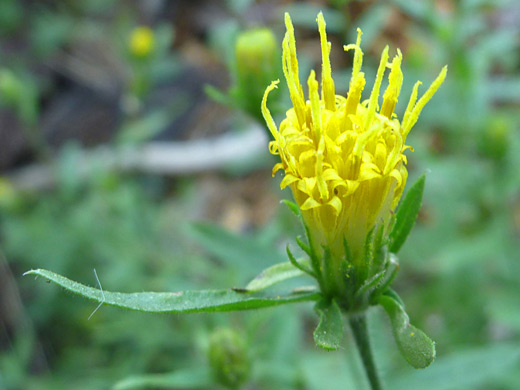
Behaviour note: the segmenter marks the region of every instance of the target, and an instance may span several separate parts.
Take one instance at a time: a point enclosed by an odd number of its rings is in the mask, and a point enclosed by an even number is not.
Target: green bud
[[[266,28],[259,28],[242,32],[236,40],[235,49],[236,66],[235,85],[232,92],[239,106],[254,117],[261,119],[260,106],[265,89],[272,81],[279,78],[280,64],[280,54],[276,40],[272,31]]]
[[[246,343],[242,335],[236,331],[228,328],[224,328],[215,330],[210,338],[208,355],[211,368],[216,379],[219,383],[231,389],[237,389],[246,382],[250,371],[250,361],[248,357]]]
[[[38,115],[38,104],[37,100],[38,92],[35,85],[32,81],[30,77],[18,75],[9,69],[4,68],[0,70],[0,104],[14,111],[23,122],[28,125],[33,125],[36,123]]]
[[[5,104],[10,106],[15,105],[19,102],[23,86],[21,82],[15,74],[11,70],[7,69],[0,69],[0,101]]]
[[[235,51],[237,60],[237,69],[239,77],[243,78],[247,78],[253,75],[258,77],[263,75],[267,72],[272,74],[275,72],[278,56],[278,50],[276,40],[271,30],[264,28],[260,28],[243,32],[238,36],[235,47]],[[264,91],[266,86],[263,86]]]
[[[18,203],[19,198],[16,193],[16,191],[9,180],[3,177],[0,177],[0,210],[5,209],[11,210],[15,208],[19,202]]]
[[[493,117],[480,135],[478,143],[478,149],[481,154],[494,160],[498,161],[503,159],[507,153],[508,147],[509,147],[511,126],[510,121],[506,118],[502,116]]]

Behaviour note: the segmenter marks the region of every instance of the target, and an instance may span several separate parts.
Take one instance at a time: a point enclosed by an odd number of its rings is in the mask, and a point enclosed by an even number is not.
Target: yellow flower
[[[403,80],[401,68],[402,56],[400,50],[389,63],[388,46],[383,50],[374,85],[368,100],[360,100],[365,84],[365,77],[361,69],[363,54],[360,46],[362,32],[358,29],[357,43],[344,46],[345,51],[354,50],[354,62],[347,97],[336,95],[329,57],[331,45],[327,40],[324,19],[321,12],[317,18],[322,50],[321,94],[319,92],[315,72],[311,71],[307,82],[310,99],[305,99],[299,77],[294,30],[290,17],[286,12],[285,21],[287,30],[283,43],[283,68],[293,106],[286,114],[278,130],[267,106],[267,98],[270,91],[277,87],[278,80],[272,83],[265,92],[262,104],[262,112],[274,139],[269,145],[270,153],[280,156],[281,162],[273,167],[273,176],[279,169],[285,172],[280,188],[290,187],[298,204],[315,248],[327,247],[334,262],[345,258],[344,239],[347,243],[354,260],[360,258],[367,235],[374,227],[383,225],[386,235],[390,217],[402,194],[407,178],[405,149],[412,149],[405,144],[407,135],[416,122],[421,111],[445,79],[447,70],[446,66],[423,96],[417,100],[419,81],[415,85],[403,117],[400,121],[394,112]],[[381,107],[379,101],[380,90],[386,68],[390,69],[388,86],[384,92]]]
[[[130,38],[129,47],[132,54],[138,57],[144,57],[150,54],[153,49],[154,45],[154,33],[149,27],[145,26],[141,26],[134,29],[131,34]]]

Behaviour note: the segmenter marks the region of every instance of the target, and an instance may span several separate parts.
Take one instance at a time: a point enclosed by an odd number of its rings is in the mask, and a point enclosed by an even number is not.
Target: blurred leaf
[[[383,30],[391,10],[390,6],[384,2],[376,2],[366,12],[362,13],[360,18],[356,22],[356,24],[351,26],[351,37],[356,37],[357,34],[355,30],[359,28],[363,31],[362,43],[363,47],[371,47],[379,37],[383,34]],[[372,84],[372,79],[368,81]]]
[[[342,353],[323,353],[323,351],[308,352],[301,357],[302,373],[305,384],[305,389],[320,390],[365,390],[369,389],[368,384],[363,376],[363,367],[359,364],[351,364],[357,359],[355,347],[353,346],[346,351],[349,360],[345,359]]]
[[[520,102],[520,77],[502,76],[498,76],[488,79],[485,85],[486,96],[489,96],[490,103],[501,102]]]
[[[249,283],[245,288],[249,292],[254,292],[262,290],[282,281],[299,276],[306,275],[301,270],[293,266],[291,262],[286,262],[284,263],[277,264],[268,268],[263,271]],[[309,267],[310,263],[309,259],[298,260],[298,263],[305,267]]]
[[[179,99],[179,107],[176,107],[179,111],[168,109],[162,109],[151,112],[145,115],[141,118],[135,120],[127,124],[122,128],[119,140],[124,143],[135,144],[140,144],[153,138],[166,128],[168,124],[172,122],[175,118],[186,106],[186,99]]]
[[[342,33],[347,25],[344,15],[339,11],[328,8],[324,8],[320,5],[307,3],[301,2],[303,3],[294,3],[286,6],[282,6],[283,11],[287,12],[291,15],[292,21],[295,25],[317,31],[317,24],[316,19],[319,12],[323,12],[324,18],[326,21],[327,32],[332,33]],[[283,16],[283,12],[279,13]]]
[[[423,174],[410,188],[398,208],[395,218],[395,224],[390,234],[390,239],[389,250],[394,253],[397,253],[403,244],[414,225],[418,215],[419,210],[421,206],[425,183],[425,175]]]
[[[415,368],[424,368],[429,366],[435,358],[435,343],[419,329],[410,324],[408,316],[401,304],[392,296],[384,295],[379,298],[379,302],[384,308],[390,319],[396,342],[403,356],[407,361],[411,365]]]
[[[151,374],[139,376],[133,376],[122,380],[118,382],[113,386],[112,390],[127,390],[150,389],[204,389],[211,388],[215,385],[209,372],[206,368],[196,368],[164,374]]]
[[[234,102],[232,98],[228,95],[212,85],[206,84],[204,87],[204,91],[208,97],[216,102],[225,106],[233,107],[234,106]]]
[[[256,273],[260,272],[265,268],[271,265],[286,262],[285,256],[279,252],[273,249],[273,245],[264,243],[252,237],[241,236],[226,230],[218,226],[206,223],[198,223],[192,225],[186,231],[191,238],[200,245],[204,247],[210,254],[214,255],[230,267],[241,269],[242,272],[250,277]]]
[[[222,290],[206,290],[156,293],[152,292],[132,293],[124,293],[103,291],[80,284],[55,273],[45,270],[40,269],[27,272],[23,275],[37,275],[55,283],[70,291],[103,304],[146,312],[170,312],[177,313],[210,312],[244,310],[280,305],[286,303],[316,300],[321,296],[317,293],[311,292],[269,296],[270,295],[255,295],[236,292],[230,289]]]
[[[316,344],[322,348],[328,350],[336,350],[340,348],[344,332],[343,331],[343,320],[341,311],[335,300],[328,301],[322,300],[316,304],[315,309],[320,318],[319,323],[313,334]]]
[[[474,389],[478,385],[483,385],[487,383],[494,383],[490,380],[510,370],[512,366],[520,363],[520,344],[516,343],[490,345],[457,352],[443,358],[439,358],[430,369],[419,372],[413,372],[402,376],[391,382],[390,390],[418,389],[425,390],[449,390]]]

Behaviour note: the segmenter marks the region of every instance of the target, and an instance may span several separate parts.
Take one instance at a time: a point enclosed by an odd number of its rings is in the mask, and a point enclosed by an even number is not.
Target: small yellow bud
[[[154,46],[154,33],[149,27],[145,26],[141,26],[134,29],[131,34],[129,44],[129,48],[132,54],[138,57],[145,57],[149,55],[153,50]]]

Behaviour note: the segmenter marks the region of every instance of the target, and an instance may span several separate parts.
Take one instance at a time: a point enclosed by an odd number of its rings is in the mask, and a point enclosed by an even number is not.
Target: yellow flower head
[[[134,29],[131,34],[129,43],[129,47],[132,54],[138,57],[144,57],[150,54],[153,49],[154,45],[154,33],[149,27],[145,26],[141,26]]]
[[[315,244],[329,248],[332,258],[344,258],[344,239],[348,244],[354,258],[360,256],[367,234],[377,225],[387,223],[403,192],[407,177],[405,150],[410,147],[405,145],[406,137],[416,122],[421,111],[445,79],[447,71],[445,67],[423,96],[417,101],[419,82],[415,84],[403,118],[399,120],[394,112],[403,80],[401,68],[402,56],[400,50],[389,63],[388,46],[383,50],[374,85],[368,100],[360,100],[365,84],[365,77],[361,69],[363,54],[360,46],[362,32],[358,29],[357,43],[344,46],[345,51],[354,50],[354,62],[347,97],[336,95],[329,57],[331,45],[327,40],[324,19],[322,13],[317,16],[322,52],[321,95],[314,71],[310,72],[307,83],[310,99],[305,99],[299,77],[294,31],[290,16],[286,12],[285,21],[287,30],[283,42],[283,68],[293,106],[286,114],[278,130],[266,104],[269,92],[276,88],[279,81],[272,82],[265,92],[262,104],[262,112],[274,139],[269,145],[270,153],[280,155],[281,161],[273,167],[273,175],[279,170],[286,172],[280,188],[290,187],[301,210],[304,221]],[[383,103],[379,106],[380,89],[386,68],[389,68],[388,85],[383,95]]]

